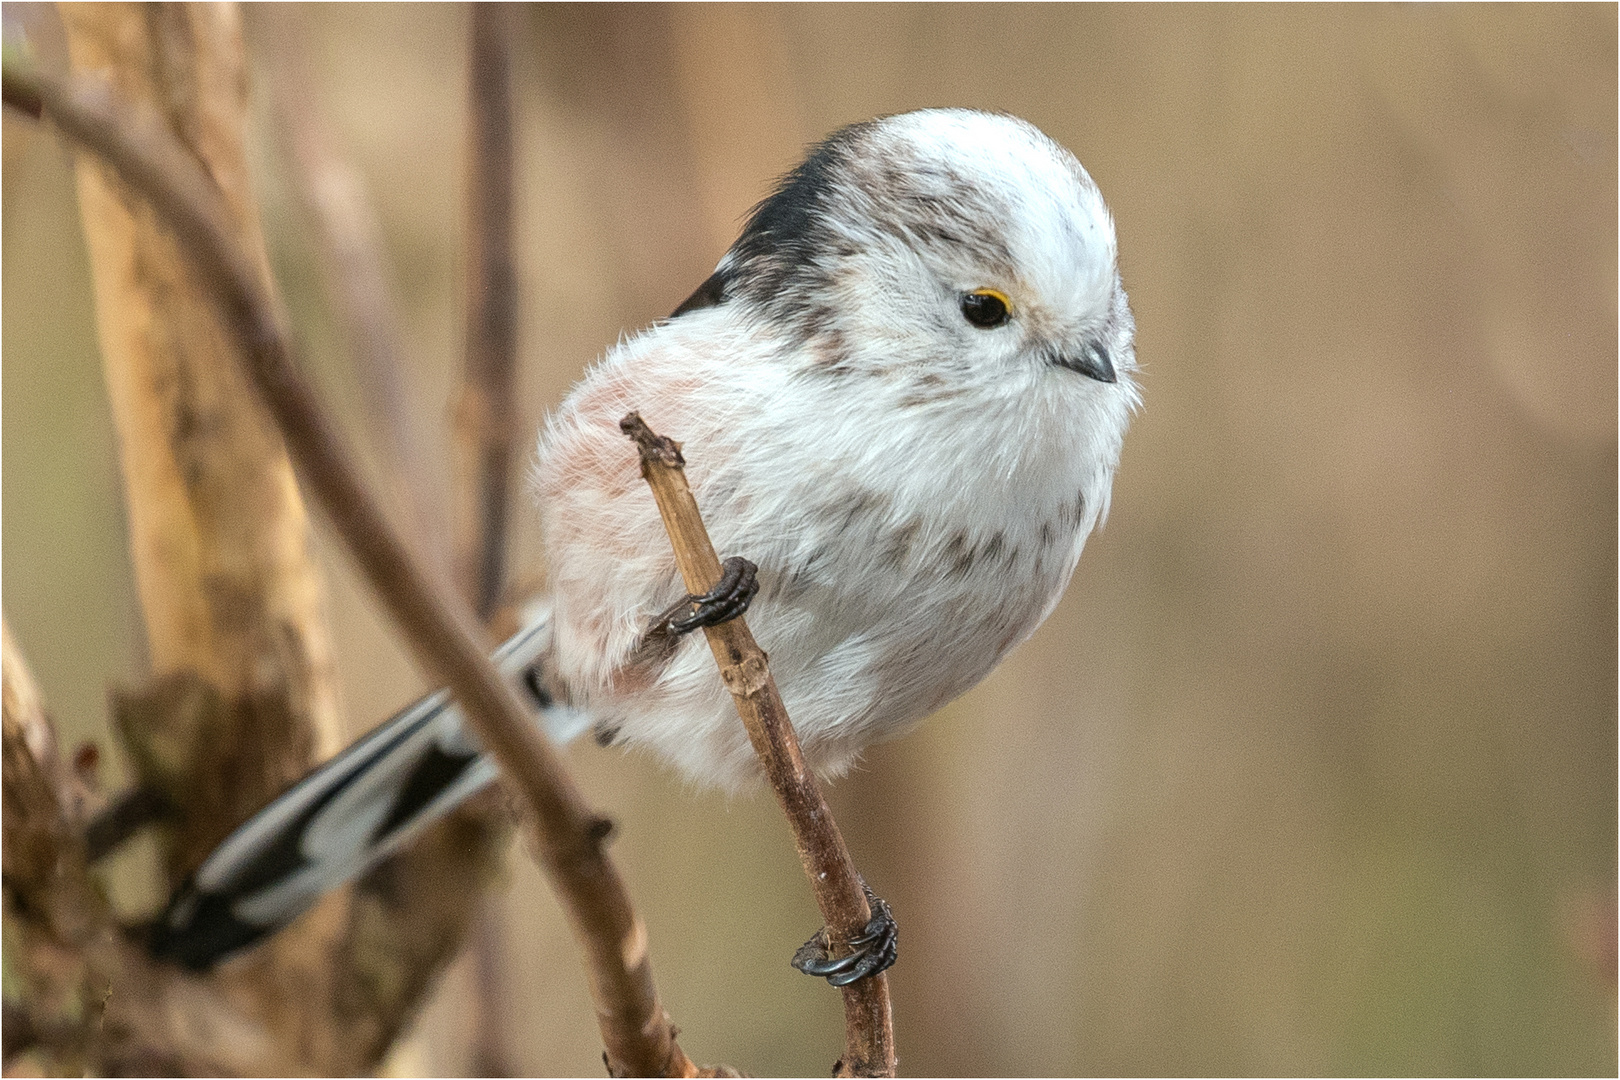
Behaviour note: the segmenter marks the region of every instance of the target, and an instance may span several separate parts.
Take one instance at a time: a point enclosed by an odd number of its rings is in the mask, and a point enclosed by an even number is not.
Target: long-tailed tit
[[[683,631],[747,605],[751,629],[766,652],[808,762],[823,776],[843,774],[867,744],[897,736],[975,684],[1051,613],[1107,503],[1135,393],[1132,316],[1118,274],[1114,225],[1095,184],[1072,155],[1021,119],[964,110],[927,110],[856,124],[831,135],[760,204],[713,274],[666,320],[609,351],[567,398],[542,433],[535,471],[551,591],[529,624],[496,654],[502,670],[527,685],[547,730],[560,741],[590,729],[600,743],[650,748],[696,782],[737,790],[761,776],[748,739],[703,642]],[[413,705],[314,772],[229,836],[172,900],[155,933],[157,951],[199,968],[291,921],[321,894],[354,877],[495,777],[443,692]],[[618,421],[632,410],[686,447],[689,480],[719,552],[752,561],[758,573],[705,605],[688,605],[665,531]]]

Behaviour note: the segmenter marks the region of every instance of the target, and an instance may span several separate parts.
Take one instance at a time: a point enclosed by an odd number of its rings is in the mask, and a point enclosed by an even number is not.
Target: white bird
[[[1092,530],[1105,517],[1126,426],[1137,401],[1132,317],[1120,279],[1114,225],[1095,184],[1072,155],[1022,119],[946,108],[855,123],[824,140],[757,208],[710,278],[666,320],[610,350],[565,400],[542,434],[534,470],[551,590],[496,660],[529,688],[548,731],[561,742],[589,727],[601,743],[649,748],[695,782],[735,790],[757,782],[761,770],[704,642],[684,631],[747,609],[810,765],[825,777],[844,773],[868,744],[897,736],[978,682],[1052,612]],[[355,877],[495,776],[443,691],[412,706],[312,773],[231,835],[173,897],[153,936],[157,952],[202,968],[289,922],[324,892]],[[619,421],[632,410],[684,446],[689,480],[718,552],[758,568],[704,605],[685,595],[665,531]]]

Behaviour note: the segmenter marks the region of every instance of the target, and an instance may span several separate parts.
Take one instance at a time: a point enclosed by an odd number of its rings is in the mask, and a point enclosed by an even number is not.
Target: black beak
[[[1052,358],[1054,363],[1104,383],[1115,383],[1117,379],[1116,371],[1106,349],[1100,344],[1088,343],[1076,351],[1055,352]]]

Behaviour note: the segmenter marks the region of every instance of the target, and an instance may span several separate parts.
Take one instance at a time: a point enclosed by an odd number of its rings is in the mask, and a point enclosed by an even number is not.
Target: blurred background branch
[[[461,546],[462,573],[477,616],[486,624],[493,617],[505,586],[511,471],[518,435],[516,424],[516,274],[513,258],[514,121],[511,85],[511,51],[521,9],[509,5],[475,3],[470,11],[468,196],[467,200],[466,343],[462,391],[455,418],[466,480],[460,487],[472,498]]]
[[[460,535],[456,559],[465,598],[496,641],[518,625],[517,612],[498,608],[505,597],[511,470],[516,439],[516,272],[513,260],[514,121],[511,79],[511,52],[519,22],[515,5],[476,3],[470,8],[468,54],[468,149],[464,291],[465,344],[461,394],[454,417],[459,455]],[[499,903],[481,904],[471,941],[476,970],[472,1070],[487,1076],[517,1075],[517,1069],[507,1058],[501,978],[505,957],[505,925]]]
[[[6,1075],[133,1074],[224,1075],[292,1071],[304,1064],[288,1056],[250,1000],[245,1007],[179,971],[149,962],[140,943],[128,940],[89,871],[73,774],[62,759],[36,683],[6,624],[3,630],[3,837],[8,986],[3,1037]]]

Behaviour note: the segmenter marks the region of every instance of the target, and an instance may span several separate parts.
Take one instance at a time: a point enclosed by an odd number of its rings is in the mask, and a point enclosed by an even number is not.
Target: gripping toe
[[[758,591],[757,566],[745,558],[735,556],[724,560],[722,578],[708,593],[688,596],[684,603],[696,606],[690,614],[669,620],[668,628],[676,634],[685,634],[701,627],[717,625],[743,615]]]
[[[886,903],[868,891],[867,895],[873,915],[860,934],[843,944],[850,950],[845,956],[833,957],[827,929],[820,930],[801,946],[792,959],[792,966],[806,974],[826,979],[833,986],[842,987],[886,970],[896,962],[898,949],[898,928]]]

